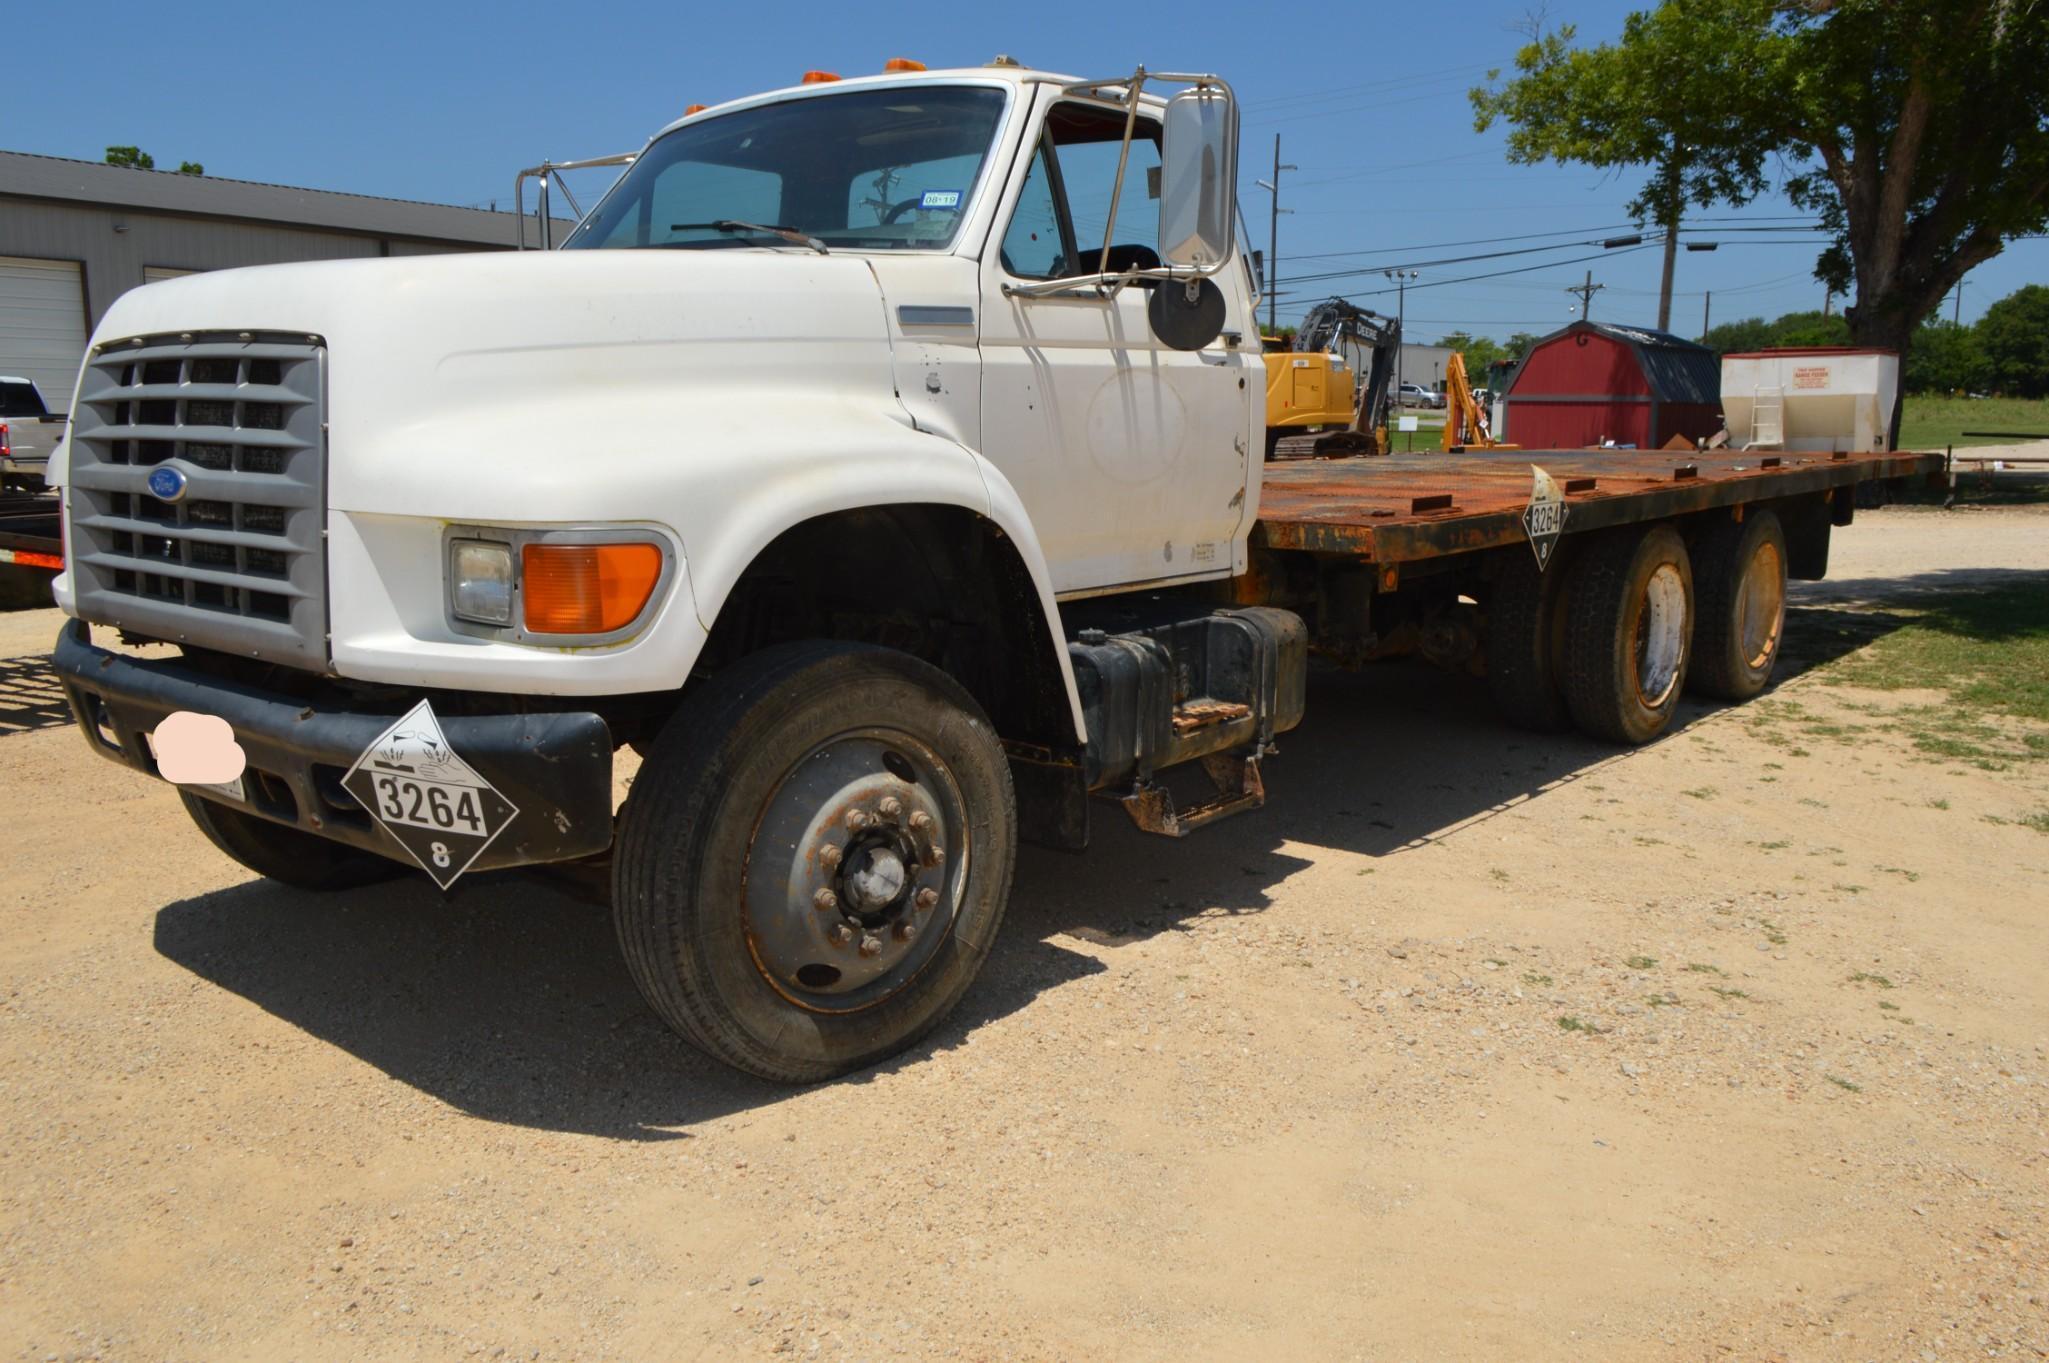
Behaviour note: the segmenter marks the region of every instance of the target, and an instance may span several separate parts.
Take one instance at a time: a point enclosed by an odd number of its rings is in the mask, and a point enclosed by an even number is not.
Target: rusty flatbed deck
[[[1276,462],[1267,466],[1252,545],[1346,555],[1381,563],[1409,562],[1523,542],[1522,515],[1531,497],[1533,464],[1545,469],[1565,492],[1567,534],[1721,507],[1830,490],[1872,480],[1937,476],[1945,470],[1940,454],[1856,454],[1583,449],[1477,451]]]

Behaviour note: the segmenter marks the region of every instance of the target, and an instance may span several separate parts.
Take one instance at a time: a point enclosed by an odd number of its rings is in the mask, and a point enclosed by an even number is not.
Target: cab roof
[[[1066,85],[1077,83],[1082,78],[1001,61],[981,66],[948,68],[922,71],[895,71],[794,85],[743,96],[715,104],[673,120],[654,135],[658,139],[692,119],[795,97],[820,97],[847,90],[901,88],[914,88],[921,85],[970,82],[1010,84],[1021,87],[1047,83]],[[1149,94],[1142,97],[1149,104],[1161,103],[1159,97]],[[1105,82],[1114,84],[1114,76]]]

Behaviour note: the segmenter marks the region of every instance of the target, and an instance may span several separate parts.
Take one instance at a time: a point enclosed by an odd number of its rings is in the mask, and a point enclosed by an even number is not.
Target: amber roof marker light
[[[883,68],[884,73],[924,72],[928,69],[925,63],[913,59],[902,57],[893,57],[886,61]]]
[[[838,82],[842,78],[837,74],[832,72],[820,70],[812,70],[804,72],[800,83],[805,85]]]

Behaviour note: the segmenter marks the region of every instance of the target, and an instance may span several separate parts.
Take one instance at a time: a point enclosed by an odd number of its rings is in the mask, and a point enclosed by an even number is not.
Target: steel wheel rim
[[[1637,694],[1642,703],[1653,710],[1662,706],[1671,696],[1677,685],[1685,647],[1686,619],[1685,583],[1676,564],[1664,561],[1657,566],[1646,583],[1639,606],[1633,656]]]
[[[1738,598],[1738,635],[1746,666],[1754,671],[1763,668],[1774,654],[1783,629],[1785,605],[1785,591],[1780,552],[1776,545],[1767,540],[1759,543],[1745,571]]]
[[[790,1001],[815,1012],[852,1012],[875,1006],[907,986],[933,959],[953,926],[971,860],[965,797],[947,764],[930,746],[903,731],[879,727],[842,734],[812,748],[783,775],[760,809],[743,876],[742,925],[753,962],[765,982]]]

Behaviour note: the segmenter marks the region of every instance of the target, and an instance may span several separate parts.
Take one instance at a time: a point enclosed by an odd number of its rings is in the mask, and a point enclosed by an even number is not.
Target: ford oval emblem
[[[188,489],[188,479],[183,472],[173,467],[159,466],[150,473],[147,480],[148,491],[157,498],[168,503],[176,503],[184,497]]]

